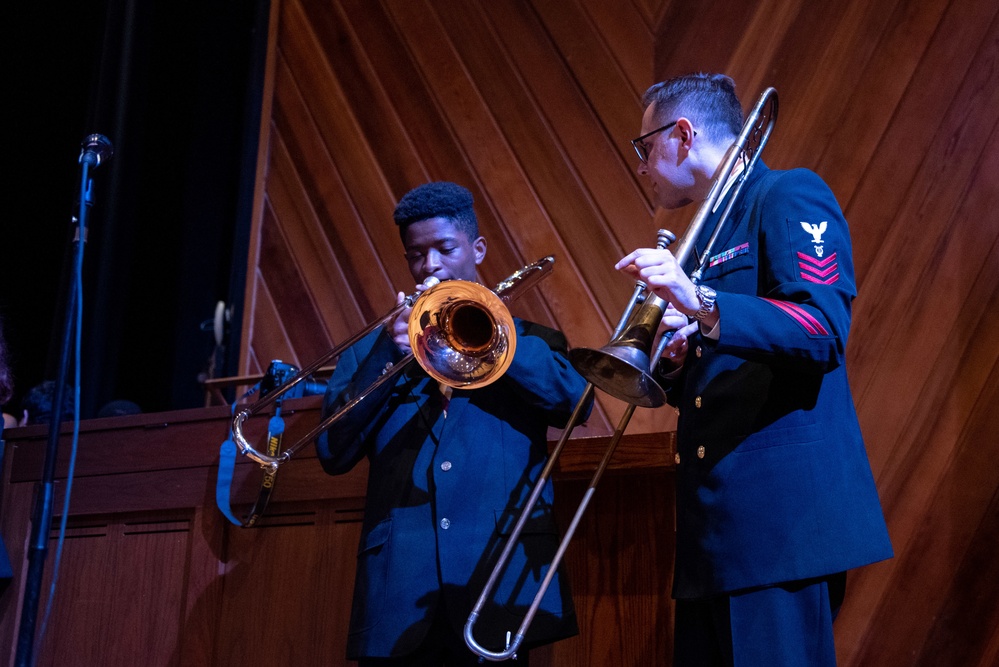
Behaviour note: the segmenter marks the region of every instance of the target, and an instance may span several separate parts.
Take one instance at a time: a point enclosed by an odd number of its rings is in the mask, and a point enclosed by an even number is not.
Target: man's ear
[[[478,265],[482,263],[486,254],[487,247],[485,237],[480,236],[472,242],[472,246],[475,258],[475,264]]]
[[[675,130],[681,141],[681,146],[687,150],[689,150],[692,144],[692,140],[696,133],[690,121],[685,117],[681,117],[676,121]]]

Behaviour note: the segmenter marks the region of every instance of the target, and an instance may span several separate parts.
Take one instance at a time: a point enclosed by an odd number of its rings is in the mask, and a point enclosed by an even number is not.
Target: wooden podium
[[[344,653],[367,472],[363,463],[346,476],[325,475],[309,446],[281,467],[269,510],[254,529],[232,526],[215,507],[215,490],[219,448],[228,431],[230,410],[221,407],[83,421],[68,523],[51,617],[43,621],[55,562],[71,442],[69,424],[64,425],[58,461],[56,501],[36,631],[38,665],[349,665]],[[581,631],[578,637],[532,652],[532,665],[665,665],[672,644],[669,587],[673,551],[672,434],[625,437],[566,555]],[[0,598],[0,656],[13,660],[20,620],[32,502],[45,457],[47,426],[7,430],[0,527],[14,570],[14,580]],[[581,497],[591,469],[607,439],[587,438],[569,442],[556,478],[557,510],[565,527]],[[255,499],[262,475],[259,465],[239,456],[233,483],[232,502],[238,514]],[[287,441],[310,430],[319,418],[319,397],[286,401]],[[266,431],[266,416],[249,420],[248,433]]]

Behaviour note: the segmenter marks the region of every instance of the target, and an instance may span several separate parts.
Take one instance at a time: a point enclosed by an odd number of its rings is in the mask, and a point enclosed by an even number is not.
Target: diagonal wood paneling
[[[694,0],[491,0],[275,0],[265,166],[244,318],[243,372],[259,372],[272,357],[304,362],[389,309],[396,292],[412,289],[390,213],[407,189],[431,179],[451,179],[472,189],[490,252],[480,274],[488,285],[542,255],[557,254],[557,271],[536,291],[513,306],[516,313],[566,330],[573,345],[602,345],[631,288],[610,267],[624,252],[651,243],[658,225],[681,231],[692,212],[653,212],[628,141],[639,130],[641,92],[656,79],[692,70],[722,70],[735,76],[747,107],[763,87],[773,84],[781,93],[781,117],[765,158],[772,167],[812,167],[829,182],[851,220],[859,285],[848,361],[861,421],[898,557],[851,574],[851,594],[837,624],[839,659],[845,665],[989,665],[999,657],[996,633],[999,568],[992,566],[999,512],[999,417],[994,409],[999,383],[999,229],[994,222],[999,178],[998,5],[978,0],[845,0],[832,4],[785,0],[698,2]],[[633,432],[672,430],[673,412],[642,410],[633,422]],[[608,432],[622,407],[602,396],[589,432]],[[660,662],[667,647],[654,641],[634,654]]]

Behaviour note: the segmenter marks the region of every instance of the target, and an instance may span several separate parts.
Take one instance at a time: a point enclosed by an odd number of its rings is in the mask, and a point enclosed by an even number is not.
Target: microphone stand
[[[67,305],[63,323],[63,338],[52,409],[50,416],[46,455],[42,475],[37,486],[32,518],[32,526],[28,549],[28,569],[19,628],[15,663],[16,667],[30,667],[33,663],[34,638],[53,508],[55,471],[66,381],[69,365],[70,348],[74,330],[74,314],[77,310],[78,280],[82,279],[81,270],[87,231],[87,215],[92,204],[92,181],[88,172],[113,154],[111,144],[104,136],[94,134],[86,137],[80,158],[81,180],[78,215],[74,220],[78,227],[73,242],[75,246],[75,263],[67,282]]]

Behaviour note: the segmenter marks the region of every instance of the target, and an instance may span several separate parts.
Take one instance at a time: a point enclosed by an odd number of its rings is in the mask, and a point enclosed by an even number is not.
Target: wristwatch
[[[699,322],[703,320],[708,314],[714,310],[716,298],[716,291],[706,285],[698,284],[696,290],[700,305],[699,310],[691,317],[695,320]]]

